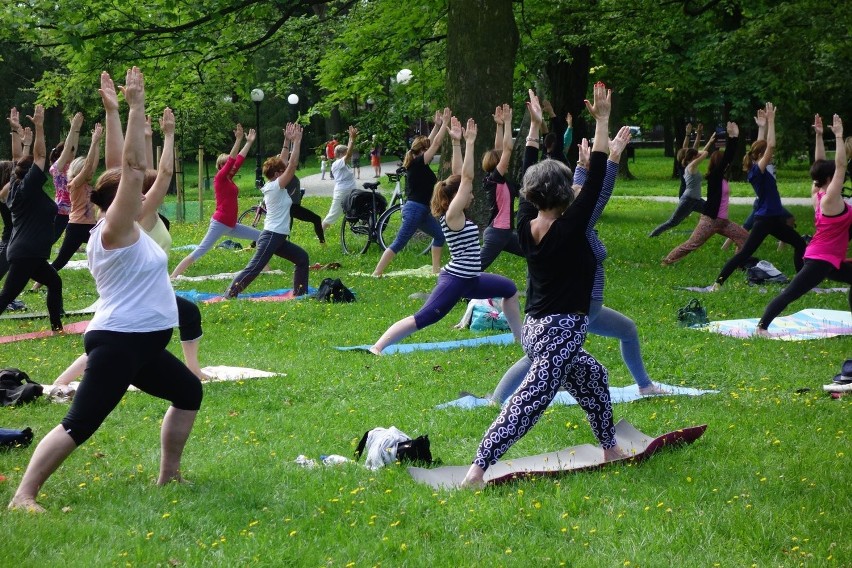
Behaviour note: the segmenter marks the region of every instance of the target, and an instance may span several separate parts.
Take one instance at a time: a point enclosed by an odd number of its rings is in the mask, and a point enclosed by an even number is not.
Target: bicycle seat
[[[375,183],[365,182],[363,185],[364,189],[374,191],[378,189],[379,185],[379,183]]]

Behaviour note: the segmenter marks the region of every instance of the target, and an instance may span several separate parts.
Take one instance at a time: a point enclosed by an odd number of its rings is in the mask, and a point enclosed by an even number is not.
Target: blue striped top
[[[476,224],[467,218],[461,230],[455,231],[449,228],[444,217],[440,217],[440,225],[450,252],[451,260],[443,267],[447,273],[460,278],[473,278],[478,277],[481,271],[481,250],[479,238],[479,230]]]
[[[595,226],[599,219],[613,192],[618,170],[618,164],[607,159],[604,181],[602,189],[597,201],[586,232],[589,243],[596,261],[595,274],[591,298],[593,300],[602,302],[604,298],[605,274],[603,263],[607,256],[607,249],[599,237]],[[588,173],[583,167],[578,165],[574,173],[573,184],[582,186],[585,182]]]

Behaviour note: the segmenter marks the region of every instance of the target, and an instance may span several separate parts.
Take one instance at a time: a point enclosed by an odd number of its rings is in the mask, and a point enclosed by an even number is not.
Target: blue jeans
[[[402,222],[401,227],[395,239],[389,248],[397,255],[407,244],[417,230],[419,229],[433,237],[432,247],[441,247],[445,244],[445,239],[439,223],[432,215],[429,207],[420,203],[409,200],[405,202],[402,208]]]
[[[637,329],[635,323],[629,318],[619,312],[606,307],[600,302],[593,300],[590,305],[590,312],[587,332],[606,337],[612,337],[620,339],[621,353],[622,357],[633,379],[640,388],[651,386],[652,382],[644,366],[642,358]],[[491,399],[502,404],[517,390],[533,363],[525,356],[520,359],[506,372],[492,395]]]

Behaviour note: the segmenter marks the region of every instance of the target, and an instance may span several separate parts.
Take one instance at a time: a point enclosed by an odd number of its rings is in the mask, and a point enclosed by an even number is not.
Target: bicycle
[[[343,252],[347,254],[364,254],[372,242],[380,242],[378,231],[379,222],[385,212],[387,202],[386,198],[377,192],[379,182],[371,183],[366,181],[363,185],[365,191],[354,189],[346,196],[343,203],[344,219],[341,225],[341,235],[340,239]]]
[[[394,241],[402,225],[402,208],[406,200],[405,195],[401,188],[401,181],[406,175],[406,169],[400,166],[394,174],[386,174],[390,182],[395,182],[395,188],[391,197],[390,206],[378,220],[378,230],[379,243],[383,250],[387,249]],[[428,253],[431,249],[432,237],[418,229],[406,245],[406,249],[414,251],[421,255]]]
[[[244,225],[256,228],[261,224],[261,221],[267,212],[264,197],[261,197],[260,202],[256,205],[242,212],[238,218],[238,223]],[[303,197],[305,191],[304,189],[299,189]],[[253,242],[251,246],[255,246]]]

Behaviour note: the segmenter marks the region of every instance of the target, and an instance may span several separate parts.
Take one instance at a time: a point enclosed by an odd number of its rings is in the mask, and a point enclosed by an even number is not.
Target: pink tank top
[[[849,243],[849,229],[852,224],[852,210],[847,204],[843,213],[835,216],[826,216],[822,214],[819,204],[825,193],[820,191],[817,195],[817,206],[815,210],[815,234],[805,250],[804,258],[827,261],[837,269],[845,259]]]

